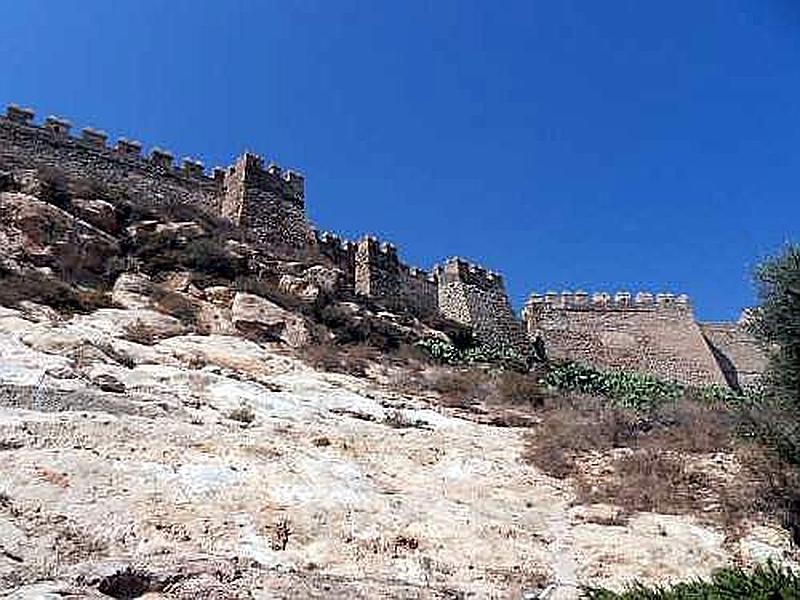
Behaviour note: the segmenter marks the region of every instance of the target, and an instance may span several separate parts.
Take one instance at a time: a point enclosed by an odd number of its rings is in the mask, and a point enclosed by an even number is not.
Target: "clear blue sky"
[[[692,296],[700,319],[731,319],[754,298],[749,274],[756,261],[800,235],[800,3],[795,0],[545,1],[377,1],[27,0],[5,3],[0,18],[0,101],[31,105],[40,117],[53,113],[70,118],[77,126],[92,125],[204,160],[208,166],[226,163],[246,148],[306,173],[308,209],[317,226],[354,237],[367,232],[397,243],[406,261],[424,268],[447,256],[462,255],[504,273],[515,306],[533,289],[639,290],[686,292]]]

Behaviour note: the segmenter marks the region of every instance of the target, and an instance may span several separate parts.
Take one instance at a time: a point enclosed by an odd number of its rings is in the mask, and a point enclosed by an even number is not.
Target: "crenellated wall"
[[[0,168],[15,170],[47,167],[59,170],[68,177],[94,180],[113,190],[118,190],[133,200],[154,204],[187,203],[228,218],[236,224],[250,229],[265,247],[303,248],[315,242],[305,214],[303,177],[294,171],[283,171],[276,165],[263,166],[263,160],[254,154],[245,154],[228,168],[215,168],[209,176],[200,161],[185,157],[178,167],[171,152],[154,147],[147,156],[142,155],[142,143],[121,138],[113,147],[108,146],[108,135],[98,129],[84,128],[79,136],[73,136],[71,122],[57,117],[47,117],[42,124],[35,124],[33,111],[10,104],[4,117],[0,117]]]
[[[575,360],[603,368],[648,372],[659,377],[692,385],[725,384],[725,379],[695,320],[689,299],[684,295],[639,293],[634,296],[627,292],[590,294],[579,292],[532,294],[522,313],[530,336],[542,336],[549,357]]]
[[[376,238],[367,236],[356,244],[355,263],[355,290],[357,294],[370,298],[390,309],[409,313],[421,318],[431,316],[437,313],[439,308],[436,279],[425,271],[406,265],[400,261],[395,245],[387,243],[380,243]]]
[[[304,178],[293,171],[283,171],[278,165],[270,164],[265,169],[262,158],[251,153],[246,153],[225,171],[225,183],[219,212],[238,226],[247,229],[255,234],[256,239],[270,249],[303,248],[315,243],[313,232],[306,217],[304,198]]]
[[[343,284],[341,289],[348,295],[353,294],[355,289],[356,251],[357,243],[344,239],[333,233],[325,231],[321,232],[315,230],[314,234],[316,239],[316,248],[318,252],[329,260],[331,264],[342,272],[344,276]]]
[[[456,257],[450,259],[442,266],[438,266],[433,270],[438,284],[438,303],[441,314],[447,318],[471,327],[476,340],[483,344],[494,346],[510,346],[527,355],[530,344],[522,324],[513,313],[501,276]]]
[[[551,293],[531,296],[523,312],[524,326],[512,311],[501,276],[455,257],[429,273],[402,263],[394,246],[368,236],[355,243],[329,233],[317,233],[308,221],[305,209],[305,182],[302,175],[265,162],[256,154],[246,153],[229,166],[207,173],[201,162],[185,157],[178,167],[171,152],[154,147],[146,156],[141,143],[121,138],[111,147],[105,132],[87,127],[74,136],[71,122],[52,115],[37,125],[32,111],[12,104],[0,119],[0,169],[25,171],[50,167],[74,179],[90,179],[148,205],[191,204],[225,218],[250,232],[262,251],[289,256],[315,250],[345,274],[342,289],[350,300],[355,293],[389,309],[424,318],[438,315],[471,328],[477,341],[484,344],[510,346],[527,353],[532,337],[542,336],[551,357],[579,360],[602,367],[644,371],[666,378],[693,384],[728,383],[734,387],[751,381],[764,367],[764,358],[740,324],[696,324],[688,297],[663,294]]]
[[[181,202],[204,206],[216,211],[224,182],[224,171],[215,171],[213,176],[206,175],[201,163],[186,158],[180,167],[175,167],[172,153],[154,147],[148,156],[142,156],[142,144],[121,138],[112,148],[108,144],[108,137],[104,132],[91,128],[84,128],[79,136],[71,136],[72,126],[67,120],[56,117],[47,117],[41,125],[35,124],[33,111],[12,105],[7,108],[6,117],[0,117],[0,167],[11,169],[26,169],[42,167],[57,169],[72,177],[93,179],[113,189],[123,191],[130,197],[158,203]]]

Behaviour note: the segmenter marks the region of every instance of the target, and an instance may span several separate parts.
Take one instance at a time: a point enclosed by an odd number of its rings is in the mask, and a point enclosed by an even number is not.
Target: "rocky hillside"
[[[345,298],[340,273],[319,257],[288,261],[253,253],[246,238],[207,217],[180,207],[146,211],[100,189],[61,180],[56,173],[30,173],[0,177],[0,594],[12,599],[101,598],[577,598],[583,585],[621,589],[628,581],[665,582],[707,576],[720,567],[772,560],[795,566],[793,478],[757,446],[734,437],[736,422],[712,408],[679,406],[646,415],[609,406],[603,399],[543,388],[536,373],[524,374],[490,365],[447,368],[414,349],[419,339],[455,342],[467,333],[450,323],[426,323]]]

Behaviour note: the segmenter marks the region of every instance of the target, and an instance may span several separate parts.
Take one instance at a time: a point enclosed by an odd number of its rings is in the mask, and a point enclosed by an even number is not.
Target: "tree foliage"
[[[768,351],[770,360],[766,382],[779,398],[789,402],[796,407],[800,407],[800,246],[790,243],[782,253],[763,262],[756,270],[755,277],[758,289],[759,305],[748,318],[748,327]]]

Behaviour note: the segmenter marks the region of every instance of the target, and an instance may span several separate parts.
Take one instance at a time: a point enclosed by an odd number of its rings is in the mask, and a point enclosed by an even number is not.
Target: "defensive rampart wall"
[[[388,243],[380,243],[375,237],[365,237],[357,243],[355,258],[355,290],[357,294],[368,297],[391,309],[409,313],[421,318],[435,315],[439,309],[436,278],[424,271],[407,265],[401,262],[398,256],[396,247]]]
[[[471,327],[476,340],[485,345],[511,347],[526,355],[530,345],[522,324],[513,313],[501,276],[458,258],[451,258],[442,266],[437,266],[434,271],[438,286],[438,298],[439,310],[444,317]]]
[[[686,296],[619,293],[615,295],[575,293],[532,295],[524,311],[525,327],[513,314],[501,276],[455,257],[429,273],[403,264],[394,246],[370,237],[351,243],[332,234],[314,232],[305,215],[305,179],[298,173],[265,163],[259,156],[247,152],[229,166],[207,173],[202,163],[186,157],[177,167],[172,153],[153,147],[145,157],[141,143],[123,139],[110,147],[106,133],[89,127],[74,136],[69,121],[52,116],[37,124],[32,111],[12,104],[0,119],[0,170],[54,169],[73,179],[95,181],[129,199],[151,205],[183,203],[198,206],[247,230],[263,251],[287,256],[314,248],[344,273],[344,289],[391,309],[424,318],[437,315],[470,327],[479,343],[514,347],[527,353],[531,337],[541,336],[551,357],[575,359],[602,367],[646,371],[665,378],[695,384],[727,382],[734,387],[749,383],[765,366],[764,356],[739,324],[696,324]]]
[[[5,117],[0,117],[0,167],[11,169],[49,168],[62,172],[68,177],[96,180],[109,188],[123,191],[130,197],[155,202],[180,202],[203,205],[215,211],[224,185],[224,170],[218,169],[209,177],[200,162],[185,158],[181,167],[176,167],[171,153],[154,147],[146,158],[142,153],[142,144],[121,138],[114,147],[108,147],[108,137],[104,132],[90,128],[83,129],[79,137],[71,137],[71,125],[67,120],[49,116],[41,125],[34,124],[34,112],[13,105],[8,107]]]
[[[740,389],[755,385],[758,379],[767,367],[767,356],[764,350],[748,332],[742,321],[735,323],[699,323],[700,328],[730,387],[734,389]]]
[[[725,384],[725,379],[694,318],[688,298],[682,295],[640,293],[635,296],[622,292],[612,295],[605,293],[566,293],[532,294],[523,312],[529,336],[541,336],[549,357],[575,360],[603,368],[647,372],[662,378],[692,385]]]
[[[117,190],[132,200],[154,205],[176,203],[191,204],[223,217],[253,232],[257,241],[270,248],[300,248],[315,243],[305,213],[303,176],[293,171],[282,169],[273,163],[264,168],[262,159],[248,152],[227,168],[215,168],[209,176],[200,161],[184,157],[180,167],[176,167],[172,153],[154,147],[147,156],[142,155],[142,143],[121,139],[110,148],[107,133],[91,128],[84,128],[79,136],[72,136],[72,126],[67,120],[50,116],[41,124],[35,124],[33,111],[10,104],[4,117],[0,117],[0,168],[12,170],[50,168],[64,174],[68,178],[96,181],[108,189]]]

